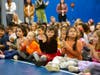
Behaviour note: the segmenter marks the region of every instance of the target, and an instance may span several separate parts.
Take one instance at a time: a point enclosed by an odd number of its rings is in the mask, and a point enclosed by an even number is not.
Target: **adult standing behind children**
[[[13,18],[13,14],[14,14],[16,10],[16,6],[15,2],[12,2],[12,0],[7,0],[6,4],[5,2],[6,15],[6,19],[7,25],[11,25],[9,24],[11,23]]]
[[[36,0],[35,4],[36,8],[36,14],[38,19],[38,23],[39,22],[45,23],[43,22],[47,23],[47,17],[46,19],[45,9],[46,7],[49,3],[49,1],[45,2],[42,0]]]
[[[32,24],[34,16],[35,8],[31,1],[32,0],[27,0],[25,5],[24,8],[24,12],[25,22],[29,24]]]
[[[58,18],[59,22],[66,22],[67,15],[65,14],[68,12],[68,8],[66,2],[65,4],[64,0],[60,0],[60,3],[58,4],[56,9],[58,14]]]

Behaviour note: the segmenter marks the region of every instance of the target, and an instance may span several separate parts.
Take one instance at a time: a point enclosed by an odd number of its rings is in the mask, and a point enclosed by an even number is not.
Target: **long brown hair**
[[[95,33],[97,34],[98,38],[98,43],[96,45],[95,49],[98,50],[100,49],[100,30],[96,30]]]
[[[76,28],[74,27],[70,27],[67,29],[66,36],[65,40],[68,40],[69,36],[68,38],[69,31],[71,28],[75,29],[75,30],[77,34],[78,32]],[[78,34],[77,35],[77,36],[76,36],[74,41],[75,41],[74,45],[73,46],[73,50],[77,50],[77,42],[78,38]]]

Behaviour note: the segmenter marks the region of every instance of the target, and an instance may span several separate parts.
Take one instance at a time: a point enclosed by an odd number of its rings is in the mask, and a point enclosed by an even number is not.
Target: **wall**
[[[23,10],[24,0],[11,0],[14,1],[16,4],[17,8],[16,12],[18,15],[21,21],[24,21],[24,17]],[[3,24],[6,26],[6,19],[5,6],[6,0],[1,0],[1,7],[2,7],[1,11],[2,23]]]
[[[100,21],[100,14],[99,16],[100,10],[100,0],[65,0],[66,4],[67,2],[68,8],[68,14],[67,12],[68,20],[70,20],[72,23],[74,19],[75,21],[76,18],[80,18],[85,22],[89,21],[88,20],[88,19],[93,18],[95,21],[96,22]],[[55,16],[57,19],[57,16],[56,7],[58,3],[60,0],[49,0],[50,2],[47,8],[46,7],[46,12],[48,20],[49,21],[50,20],[50,16]],[[75,4],[75,6],[73,10],[72,9],[70,5],[73,1]],[[33,4],[35,0],[32,0]],[[35,16],[35,21],[36,19],[36,14]]]

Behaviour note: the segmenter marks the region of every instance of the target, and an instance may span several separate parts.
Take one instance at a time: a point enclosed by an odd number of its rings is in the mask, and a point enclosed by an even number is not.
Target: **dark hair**
[[[27,31],[25,26],[21,25],[20,25],[16,28],[20,28],[24,34],[25,37],[27,35]]]
[[[0,25],[0,30],[6,31],[5,30],[5,29],[3,25]]]
[[[60,7],[61,11],[62,9],[61,3],[62,4],[60,0]],[[65,2],[62,3],[65,4]]]
[[[28,6],[27,0],[25,3],[25,6]],[[32,6],[32,0],[29,1],[31,1],[29,5]]]
[[[46,32],[48,30],[52,31],[53,29],[54,32],[54,36],[50,39],[52,40],[53,39],[57,40],[56,39],[58,35],[58,32],[56,28],[53,27],[55,26],[51,26],[47,27],[47,28]]]
[[[82,26],[84,30],[84,32],[88,32],[90,30],[88,25],[84,23],[83,25],[82,23]]]
[[[66,34],[66,36],[65,40],[68,40],[69,36],[68,38],[69,30],[72,28],[74,28],[76,32],[78,30],[74,27],[68,27]],[[73,46],[73,50],[77,50],[76,44],[77,45],[78,36],[76,36],[74,45]]]
[[[66,28],[67,30],[67,26],[61,26],[60,30],[62,31],[63,28]]]
[[[40,26],[37,28],[42,30],[45,31],[45,27],[40,25]]]

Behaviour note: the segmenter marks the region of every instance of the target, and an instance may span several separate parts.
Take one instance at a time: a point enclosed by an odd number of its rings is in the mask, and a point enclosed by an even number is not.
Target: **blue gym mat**
[[[38,67],[31,63],[21,61],[7,60],[1,60],[0,58],[0,75],[76,75],[73,73],[71,73],[67,71],[61,70],[59,71],[61,72],[49,72],[43,67]]]

